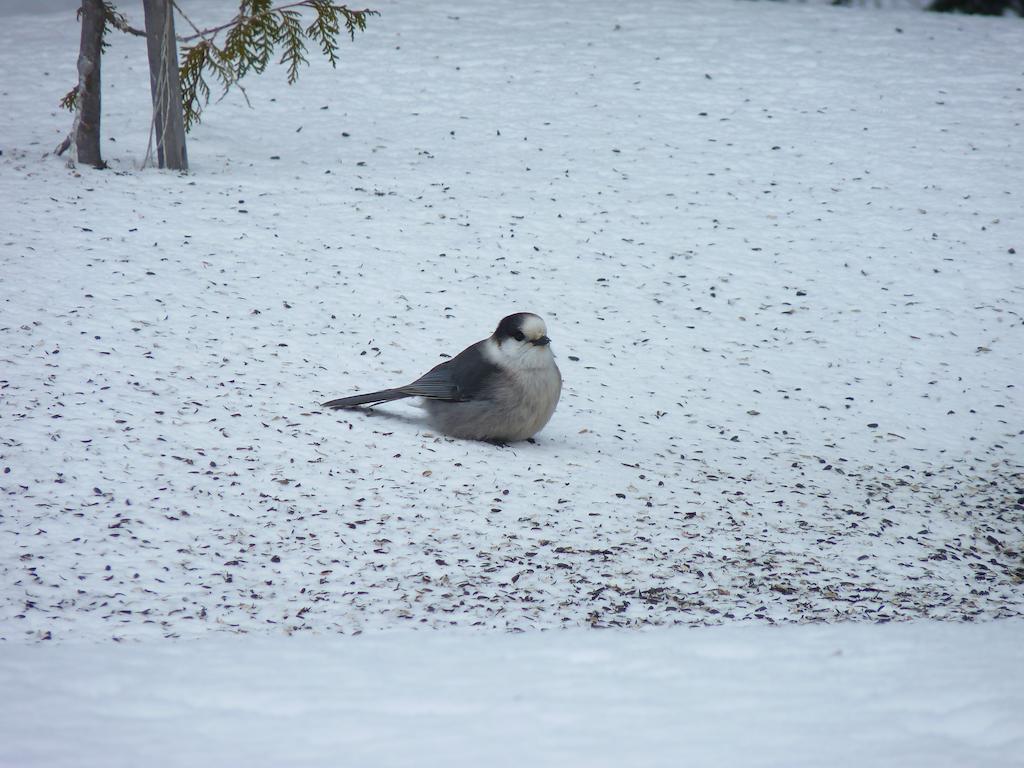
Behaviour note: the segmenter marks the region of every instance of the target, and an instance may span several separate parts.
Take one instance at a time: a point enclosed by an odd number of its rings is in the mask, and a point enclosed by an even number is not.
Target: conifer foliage
[[[60,154],[73,145],[81,152],[83,145],[79,129],[83,125],[88,128],[90,146],[95,144],[95,150],[87,153],[91,164],[103,167],[98,144],[100,116],[99,74],[101,53],[109,46],[104,34],[109,28],[144,37],[160,51],[169,44],[172,55],[178,43],[183,44],[181,66],[171,66],[180,81],[181,110],[185,132],[197,124],[211,94],[210,80],[218,83],[225,94],[235,86],[244,92],[240,82],[249,72],[262,73],[280,52],[278,62],[286,67],[289,85],[297,81],[302,65],[309,63],[307,46],[314,45],[333,66],[337,66],[342,34],[354,41],[356,32],[365,30],[368,17],[380,14],[372,9],[355,10],[332,0],[295,0],[274,6],[274,0],[239,0],[238,12],[229,22],[201,30],[186,16],[176,0],[165,0],[161,5],[182,18],[191,26],[194,34],[175,38],[173,34],[173,17],[169,15],[167,29],[149,27],[150,0],[145,0],[148,28],[144,31],[133,28],[111,0],[82,0],[78,15],[83,27],[83,40],[79,59],[80,81],[61,100],[61,106],[77,114],[71,133],[55,151]],[[157,88],[154,93],[154,124],[165,117],[157,103]],[[179,120],[180,144],[184,156],[184,133]],[[178,85],[176,81],[170,92],[177,94]],[[83,124],[82,117],[88,111],[89,119]],[[151,50],[151,71],[154,66]],[[162,77],[166,83],[166,68]]]
[[[230,23],[204,31],[198,31],[185,41],[199,38],[199,42],[184,48],[180,72],[185,125],[187,130],[198,122],[203,108],[208,102],[211,91],[207,76],[217,80],[225,93],[249,72],[262,73],[271,62],[277,49],[281,51],[279,63],[287,67],[288,83],[294,83],[298,78],[301,65],[308,64],[307,41],[315,43],[332,66],[337,66],[339,43],[342,26],[350,39],[354,40],[356,31],[365,31],[367,17],[379,14],[371,9],[357,10],[325,0],[301,0],[276,7],[271,0],[241,0],[238,14]],[[304,23],[302,10],[313,11],[314,17],[309,24]],[[221,32],[225,33],[223,43],[218,44],[217,39]]]

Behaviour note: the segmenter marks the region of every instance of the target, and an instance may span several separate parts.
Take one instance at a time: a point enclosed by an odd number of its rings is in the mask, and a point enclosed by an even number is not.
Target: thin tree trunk
[[[145,16],[153,109],[154,130],[159,168],[187,170],[188,166],[173,15],[173,11],[170,0],[143,0]]]
[[[78,106],[73,133],[76,152],[78,162],[101,168],[105,167],[100,150],[101,98],[101,66],[102,44],[105,22],[102,0],[81,0],[81,38],[78,65],[79,79]]]

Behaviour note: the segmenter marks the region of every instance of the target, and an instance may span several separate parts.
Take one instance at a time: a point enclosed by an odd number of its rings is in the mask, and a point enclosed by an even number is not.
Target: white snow
[[[453,2],[440,7],[386,1],[334,70],[317,60],[290,89],[280,68],[245,83],[252,110],[238,93],[210,105],[189,140],[190,175],[140,169],[150,128],[145,43],[113,33],[103,62],[105,171],[70,167],[51,154],[72,123],[55,105],[76,80],[76,3],[4,6],[0,35],[0,681],[0,765],[187,764],[208,753],[222,763],[335,765],[339,749],[355,764],[667,764],[848,765],[1015,765],[1023,753],[1020,647],[1024,627],[1024,477],[1022,456],[1024,111],[1020,20],[764,2],[540,3]],[[414,408],[399,403],[367,413],[322,413],[320,400],[407,381],[491,331],[502,315],[525,309],[545,316],[565,381],[561,404],[538,440],[505,449],[430,435]],[[185,3],[198,24],[226,20],[231,2]],[[141,6],[120,8],[141,26]]]
[[[97,646],[8,646],[0,660],[0,685],[34,679],[0,701],[5,738],[0,747],[0,764],[90,767],[214,765],[275,766],[472,766],[925,766],[1017,766],[1024,751],[1024,646],[1000,624],[911,623],[884,625],[853,625],[597,631],[577,630],[516,635],[395,632],[344,638],[211,637],[193,641]]]

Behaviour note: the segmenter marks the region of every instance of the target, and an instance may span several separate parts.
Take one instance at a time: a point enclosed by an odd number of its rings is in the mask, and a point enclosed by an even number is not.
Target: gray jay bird
[[[516,313],[503,318],[491,336],[470,346],[456,356],[436,366],[423,376],[406,386],[336,399],[323,403],[323,407],[337,409],[377,404],[410,397],[421,397],[431,425],[438,430],[455,437],[504,443],[528,439],[542,429],[552,416],[560,396],[562,379],[552,353],[545,323],[539,316],[529,313]]]

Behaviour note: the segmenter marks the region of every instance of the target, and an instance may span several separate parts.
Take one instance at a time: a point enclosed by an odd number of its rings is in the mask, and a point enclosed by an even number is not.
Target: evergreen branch
[[[228,32],[222,51],[224,60],[232,62],[238,78],[244,77],[250,69],[261,74],[269,63],[275,37],[272,33],[275,27],[272,17],[264,13],[246,16],[240,13],[239,20]],[[248,0],[252,3],[265,3],[269,4],[269,0]]]
[[[330,0],[296,0],[272,10],[279,11],[302,6],[316,10],[322,16],[330,14],[341,15],[346,18],[346,29],[354,41],[354,30],[365,31],[366,17],[371,16],[379,16],[381,12],[371,9],[353,10],[344,5],[336,4]],[[178,37],[179,42],[186,42],[208,36],[217,34],[240,23],[247,15],[244,10],[250,5],[251,0],[242,0],[239,14],[227,23],[201,30],[197,29],[193,26],[194,33],[188,36]]]
[[[184,119],[186,131],[199,122],[201,113],[209,100],[210,90],[205,73],[211,73],[219,80],[223,90],[222,99],[232,87],[238,87],[248,103],[248,97],[239,81],[249,72],[264,73],[276,49],[281,48],[280,63],[286,66],[289,85],[297,82],[301,65],[308,64],[306,40],[313,40],[333,67],[338,61],[338,40],[343,22],[350,39],[354,40],[356,30],[365,30],[367,17],[380,13],[369,9],[355,11],[328,0],[297,0],[275,8],[272,0],[240,0],[238,14],[227,24],[201,30],[183,13],[174,0],[170,0],[178,12],[193,29],[194,34],[177,38],[182,42],[200,39],[196,45],[183,47],[180,74]],[[314,20],[304,29],[300,9],[310,9],[316,14]],[[216,37],[227,30],[221,46],[216,43]]]
[[[311,6],[316,12],[316,17],[306,29],[306,36],[319,43],[322,52],[334,68],[337,64],[337,37],[340,32],[336,14],[332,13],[332,3],[328,0],[311,0]]]
[[[299,64],[309,64],[304,54],[306,49],[303,39],[304,31],[300,22],[300,14],[293,10],[281,10],[280,15],[279,40],[285,48],[279,63],[288,65],[288,81],[290,85],[297,81],[299,74]]]
[[[187,132],[194,124],[199,122],[202,110],[209,101],[210,89],[203,76],[203,69],[209,65],[215,72],[219,71],[215,63],[210,61],[211,44],[205,40],[191,47],[183,50],[183,57],[179,72],[182,99],[184,127]]]
[[[337,6],[338,11],[344,16],[346,29],[349,33],[350,38],[354,43],[356,30],[365,31],[367,16],[380,15],[378,11],[366,9],[362,11],[353,11],[344,6]]]
[[[59,103],[61,108],[74,112],[78,104],[79,90],[79,86],[76,84],[73,88],[68,91],[61,99]]]

